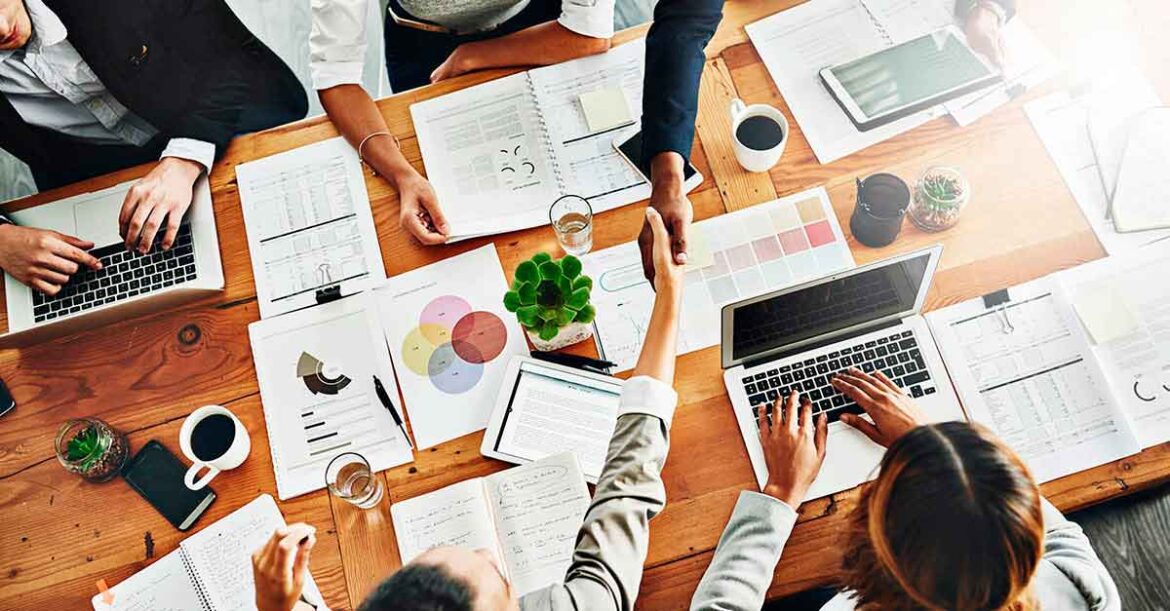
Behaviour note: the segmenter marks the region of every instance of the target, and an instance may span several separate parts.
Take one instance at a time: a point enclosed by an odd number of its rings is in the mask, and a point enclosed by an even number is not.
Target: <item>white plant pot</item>
[[[579,322],[574,322],[560,329],[557,335],[550,340],[541,340],[538,333],[525,329],[529,339],[538,351],[547,352],[556,350],[587,340],[593,336],[593,325]]]

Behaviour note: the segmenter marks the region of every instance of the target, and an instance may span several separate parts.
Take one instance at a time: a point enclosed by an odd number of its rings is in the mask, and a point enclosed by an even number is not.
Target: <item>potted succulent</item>
[[[98,418],[80,418],[67,421],[61,427],[55,440],[55,449],[58,460],[68,471],[79,475],[88,481],[97,482],[108,481],[118,474],[128,458],[129,445],[126,436]]]
[[[958,223],[960,215],[970,198],[970,191],[967,181],[957,169],[946,167],[933,167],[927,169],[919,179],[908,212],[912,222],[921,229],[932,232],[948,229]]]
[[[536,349],[542,351],[552,351],[588,339],[593,335],[592,325],[596,312],[594,306],[589,303],[593,282],[588,276],[582,275],[582,264],[576,257],[569,255],[554,261],[548,253],[541,252],[517,265],[512,286],[503,299],[505,308],[516,315]]]

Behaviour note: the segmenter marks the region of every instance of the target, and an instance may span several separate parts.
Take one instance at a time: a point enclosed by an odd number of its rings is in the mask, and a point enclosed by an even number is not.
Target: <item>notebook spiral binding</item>
[[[206,589],[198,573],[190,562],[187,554],[184,550],[180,549],[180,556],[191,581],[195,588],[200,600],[200,604],[204,611],[213,611],[211,601]]]
[[[895,43],[893,39],[888,32],[863,0],[858,0],[858,2],[865,11],[875,30],[879,32],[881,36],[888,46],[893,46]]]
[[[564,194],[568,192],[559,163],[554,144],[551,137],[551,132],[541,107],[536,101],[540,99],[533,80],[529,74],[525,73],[533,108],[539,124],[540,139],[544,147],[545,158],[549,161],[556,184],[558,194]]]

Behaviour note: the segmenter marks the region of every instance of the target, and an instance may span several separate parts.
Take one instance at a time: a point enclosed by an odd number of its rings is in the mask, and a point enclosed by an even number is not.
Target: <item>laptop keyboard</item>
[[[799,389],[802,395],[812,402],[814,416],[825,412],[830,422],[837,421],[843,413],[861,414],[863,410],[853,401],[830,385],[829,380],[831,375],[853,367],[868,373],[880,371],[915,398],[936,393],[936,389],[912,331],[906,330],[814,357],[744,377],[742,383],[752,408],[753,417],[758,420],[758,406],[764,405],[770,422],[774,402],[779,397],[786,397],[794,389]]]
[[[103,268],[97,271],[86,268],[75,275],[53,298],[33,290],[34,322],[41,322],[89,310],[100,306],[158,290],[195,279],[196,270],[190,223],[182,223],[171,250],[161,251],[158,245],[162,238],[160,233],[150,253],[143,255],[127,249],[122,242],[94,249],[89,253],[102,262]]]

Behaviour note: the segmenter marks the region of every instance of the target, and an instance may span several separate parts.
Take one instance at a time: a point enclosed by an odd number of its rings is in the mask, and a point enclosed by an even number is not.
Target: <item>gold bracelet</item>
[[[378,175],[377,170],[364,159],[363,150],[367,142],[373,138],[379,136],[388,136],[392,138],[396,147],[400,148],[400,146],[398,138],[387,131],[379,131],[370,134],[364,137],[357,148],[359,159],[362,163],[370,168],[372,173],[376,176]]]

